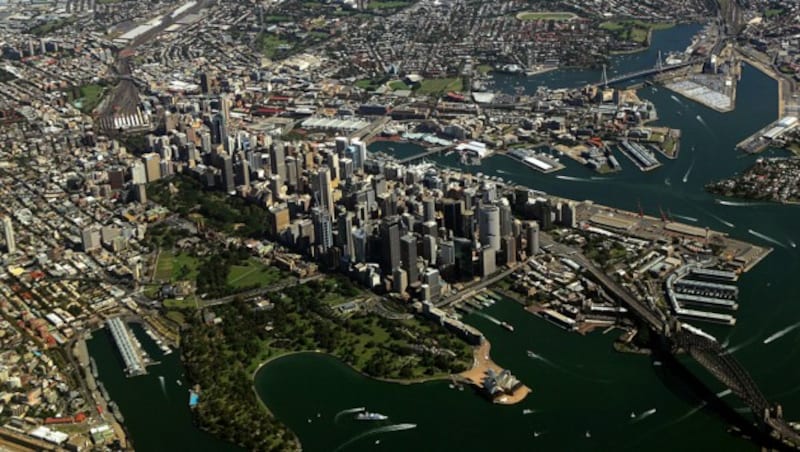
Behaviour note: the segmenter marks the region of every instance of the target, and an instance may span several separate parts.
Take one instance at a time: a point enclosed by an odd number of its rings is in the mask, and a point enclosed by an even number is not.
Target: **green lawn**
[[[490,65],[486,64],[482,65],[479,65],[477,68],[478,72],[482,74],[486,74],[492,71],[493,69],[494,68]]]
[[[167,309],[171,310],[178,309],[193,309],[197,308],[197,301],[196,297],[192,295],[185,298],[181,300],[173,299],[167,299],[163,300],[163,306]]]
[[[449,91],[463,91],[463,80],[459,77],[455,77],[453,78],[425,79],[421,83],[417,91],[422,94],[426,94],[441,93]]]
[[[517,19],[525,21],[549,20],[562,21],[566,21],[575,19],[579,16],[569,12],[556,12],[534,11],[528,11],[526,12],[521,12],[516,15]]]
[[[784,10],[782,9],[776,8],[773,8],[765,10],[764,15],[766,18],[770,18],[783,14]]]
[[[261,51],[265,56],[269,58],[273,58],[278,52],[278,48],[283,45],[289,43],[276,35],[269,34],[263,33],[258,36],[257,40],[258,46]]]
[[[391,0],[387,1],[381,1],[369,2],[366,9],[374,10],[387,9],[391,9],[404,7],[410,5],[410,2],[396,0]]]
[[[371,88],[372,86],[374,90],[374,88],[373,81],[369,79],[363,79],[355,82],[355,86],[359,88],[367,90]]]
[[[197,275],[198,266],[200,265],[200,261],[195,257],[184,253],[180,253],[176,255],[168,251],[161,251],[157,264],[156,263],[155,279],[164,282],[174,282],[180,280],[195,280]]]
[[[275,267],[266,266],[255,259],[250,259],[246,265],[232,265],[227,278],[227,284],[234,288],[255,287],[253,286],[263,287],[271,285],[281,280],[284,276],[280,270]]]
[[[664,30],[673,27],[675,23],[667,22],[648,22],[640,20],[624,20],[622,21],[609,21],[601,23],[599,27],[612,33],[620,40],[625,41],[631,41],[639,43],[645,43],[650,31]]]
[[[101,101],[106,88],[104,86],[96,84],[88,84],[80,87],[80,98],[81,110],[86,113],[93,111]]]
[[[390,89],[395,90],[406,90],[410,88],[402,81],[400,80],[395,80],[390,82],[389,83],[388,85]]]

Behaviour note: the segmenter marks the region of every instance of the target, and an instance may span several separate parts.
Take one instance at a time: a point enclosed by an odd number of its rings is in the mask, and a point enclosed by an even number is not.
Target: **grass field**
[[[600,28],[612,32],[619,40],[626,41],[631,41],[639,43],[646,43],[650,31],[664,30],[673,27],[675,23],[665,22],[647,22],[639,20],[626,20],[624,21],[608,21],[600,24]]]
[[[410,5],[410,2],[405,1],[393,0],[388,1],[381,1],[369,2],[367,6],[367,10],[375,10],[388,9],[401,8]]]
[[[520,20],[527,21],[547,20],[562,21],[574,20],[579,17],[577,15],[569,12],[543,12],[528,11],[526,12],[521,12],[516,15],[516,18]]]
[[[477,68],[478,72],[480,72],[482,74],[486,74],[492,71],[493,69],[494,68],[490,65],[486,64],[482,65],[479,65]]]
[[[288,44],[288,42],[275,35],[265,33],[261,33],[257,39],[259,48],[264,55],[268,58],[272,58],[278,53],[279,47],[283,45]]]
[[[279,281],[284,276],[280,270],[274,267],[269,267],[254,259],[250,259],[246,265],[235,265],[231,266],[227,279],[227,284],[235,288],[250,287],[256,286],[262,287],[271,285]]]
[[[197,271],[200,261],[194,257],[184,253],[180,253],[176,255],[168,251],[161,251],[157,264],[156,263],[155,279],[164,282],[174,282],[180,280],[189,280],[194,281],[197,275]]]
[[[454,78],[426,79],[422,81],[417,91],[422,94],[427,94],[440,93],[450,91],[463,91],[463,81],[459,76]]]
[[[89,113],[94,110],[101,101],[106,88],[104,86],[96,84],[89,84],[79,87],[79,97],[75,99],[76,105],[82,112]]]
[[[390,82],[389,83],[388,85],[390,89],[395,90],[406,90],[410,88],[402,81],[400,80],[395,80]]]

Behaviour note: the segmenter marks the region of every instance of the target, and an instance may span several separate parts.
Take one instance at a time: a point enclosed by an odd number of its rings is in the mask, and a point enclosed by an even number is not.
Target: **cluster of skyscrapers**
[[[269,209],[264,230],[268,237],[316,260],[326,268],[342,270],[371,288],[416,295],[426,300],[440,296],[447,285],[445,281],[467,280],[492,274],[501,266],[508,265],[538,252],[538,227],[548,228],[555,222],[574,226],[574,206],[566,203],[554,207],[548,199],[534,197],[527,189],[516,190],[465,174],[438,169],[430,164],[407,166],[369,156],[365,142],[344,137],[325,143],[283,141],[273,133],[249,130],[245,124],[231,133],[227,101],[221,98],[218,112],[198,116],[196,111],[177,112],[167,135],[147,137],[148,152],[131,164],[130,181],[136,195],[143,201],[143,185],[176,173],[188,174],[201,181],[205,187],[244,197]],[[518,216],[539,222],[515,219],[515,210]]]

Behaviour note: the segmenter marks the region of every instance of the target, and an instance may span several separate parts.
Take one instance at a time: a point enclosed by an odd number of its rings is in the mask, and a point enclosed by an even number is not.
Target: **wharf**
[[[126,372],[128,376],[134,376],[143,375],[147,373],[141,351],[135,346],[135,341],[127,327],[120,318],[116,317],[107,320],[106,324],[109,329],[126,366]]]
[[[542,173],[547,174],[553,173],[561,170],[566,167],[556,159],[548,156],[546,154],[530,150],[522,149],[516,149],[506,152],[504,155],[514,160],[519,162],[528,167]]]

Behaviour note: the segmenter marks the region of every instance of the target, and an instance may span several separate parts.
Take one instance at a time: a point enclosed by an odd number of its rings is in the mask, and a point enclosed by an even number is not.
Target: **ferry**
[[[365,421],[376,421],[387,420],[388,416],[378,413],[376,413],[365,411],[364,412],[358,413],[355,418],[356,420]]]

